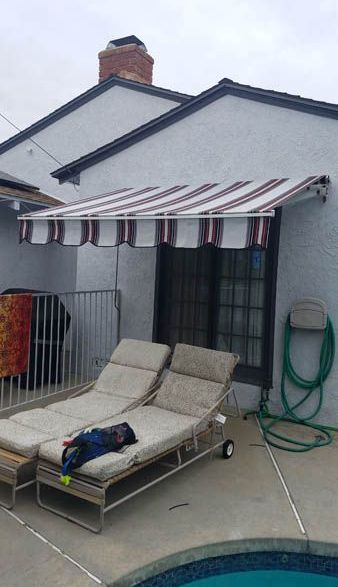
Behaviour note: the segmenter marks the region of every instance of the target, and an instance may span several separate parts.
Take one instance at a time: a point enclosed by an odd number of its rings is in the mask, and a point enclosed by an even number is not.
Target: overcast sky
[[[0,68],[0,111],[20,127],[24,128],[93,85],[97,82],[98,70],[97,53],[106,46],[109,39],[135,34],[144,42],[154,59],[154,84],[188,93],[198,93],[227,77],[239,82],[269,89],[274,89],[332,102],[338,102],[338,0],[77,0],[1,0],[0,40],[1,53]],[[0,141],[16,132],[0,118]]]

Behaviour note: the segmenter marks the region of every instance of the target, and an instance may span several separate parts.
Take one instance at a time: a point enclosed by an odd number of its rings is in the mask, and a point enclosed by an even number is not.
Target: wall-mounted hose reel
[[[332,443],[332,433],[324,426],[311,422],[319,413],[323,403],[324,393],[324,383],[330,372],[335,358],[335,338],[334,329],[327,311],[326,303],[319,299],[311,298],[305,298],[293,304],[285,323],[284,334],[284,342],[283,365],[281,383],[281,401],[284,411],[280,416],[270,415],[266,402],[261,408],[258,415],[265,439],[271,445],[281,449],[293,452],[303,452]],[[291,342],[292,332],[297,329],[313,331],[320,330],[324,333],[320,353],[318,370],[314,379],[306,379],[297,373],[291,361]],[[296,439],[276,431],[275,426],[280,422],[287,422],[308,427],[315,432],[314,440]],[[304,391],[301,398],[289,400],[289,393],[286,388],[287,381],[291,382],[294,387]],[[299,415],[299,410],[305,406],[315,393],[317,393],[317,400],[310,414],[306,416]]]

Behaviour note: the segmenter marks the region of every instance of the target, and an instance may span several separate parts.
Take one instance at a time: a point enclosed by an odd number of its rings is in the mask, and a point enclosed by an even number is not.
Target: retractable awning
[[[167,187],[123,188],[75,202],[19,217],[21,222],[20,239],[35,244],[46,244],[55,241],[63,245],[80,246],[88,242],[96,246],[111,247],[125,243],[137,247],[153,247],[165,243],[175,247],[194,248],[207,244],[212,244],[221,248],[245,248],[253,246],[267,247],[270,219],[274,214],[275,209],[293,201],[310,189],[315,193],[326,193],[328,180],[327,175],[315,175],[297,179],[284,178],[264,180],[209,183],[197,186],[183,184]]]

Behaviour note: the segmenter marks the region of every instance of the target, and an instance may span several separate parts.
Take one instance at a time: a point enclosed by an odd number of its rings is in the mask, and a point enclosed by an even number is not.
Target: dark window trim
[[[156,253],[156,258],[155,281],[154,303],[153,316],[153,327],[152,338],[153,342],[156,342],[158,337],[159,323],[159,315],[160,281],[160,272],[162,252],[162,247],[158,245]]]
[[[282,207],[275,210],[275,216],[273,220],[270,224],[270,233],[267,260],[268,264],[267,271],[269,278],[269,283],[266,289],[266,295],[265,304],[267,315],[265,322],[265,327],[264,340],[265,342],[263,351],[266,362],[264,368],[266,375],[265,379],[261,382],[263,389],[268,390],[272,387],[273,377],[274,344],[275,324],[275,318],[276,298],[279,250],[280,232],[282,212]]]
[[[267,390],[272,387],[273,373],[274,341],[275,319],[276,294],[277,280],[278,259],[281,217],[281,208],[279,208],[271,222],[270,227],[270,232],[266,258],[267,265],[266,272],[265,310],[266,314],[265,319],[263,355],[265,359],[264,365],[260,368],[251,367],[244,365],[238,365],[236,368],[234,379],[236,381],[259,386]],[[154,303],[153,328],[153,341],[158,343],[159,317],[160,291],[160,276],[161,260],[163,255],[164,247],[160,246],[157,248],[156,263],[155,288]]]
[[[251,367],[244,365],[238,365],[235,370],[234,381],[235,381],[252,385],[256,385],[262,387],[266,378],[266,375],[263,368],[259,368]]]

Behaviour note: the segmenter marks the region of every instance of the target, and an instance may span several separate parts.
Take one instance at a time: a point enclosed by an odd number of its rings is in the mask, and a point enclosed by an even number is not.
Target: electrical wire
[[[59,160],[44,147],[35,140],[30,137],[26,138],[31,142],[44,153],[48,156],[61,167],[62,167],[66,164],[63,163]],[[19,132],[23,131],[5,115],[1,112],[0,113],[0,117],[5,120],[5,121]],[[78,191],[74,183],[72,182],[73,188],[74,186],[75,191]],[[69,171],[69,175],[71,176],[71,174]]]

